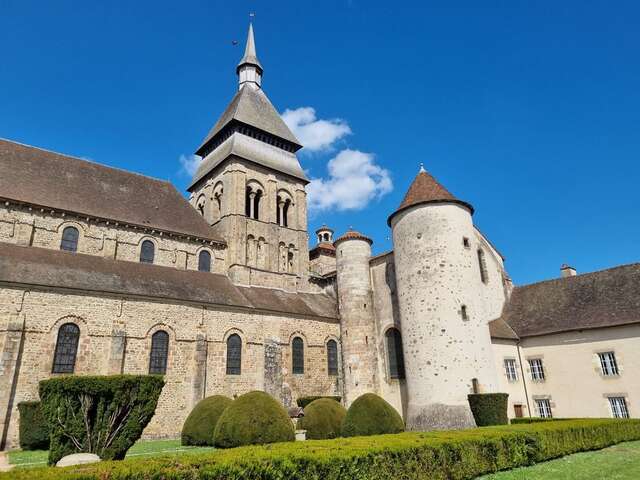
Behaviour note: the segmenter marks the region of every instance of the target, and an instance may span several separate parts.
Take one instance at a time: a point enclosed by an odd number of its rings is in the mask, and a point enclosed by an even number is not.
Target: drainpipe
[[[533,417],[532,416],[530,401],[528,394],[526,382],[526,378],[524,370],[521,356],[520,345],[520,340],[518,340],[516,344],[520,366],[523,383],[524,391],[527,405],[528,413],[529,418]]]

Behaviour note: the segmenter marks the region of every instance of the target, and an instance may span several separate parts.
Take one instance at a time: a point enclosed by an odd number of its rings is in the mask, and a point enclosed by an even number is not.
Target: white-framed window
[[[549,399],[536,399],[535,401],[539,416],[542,418],[552,418],[551,404]]]
[[[602,374],[606,376],[615,376],[619,375],[619,371],[614,351],[598,353],[600,363],[602,370]]]
[[[629,414],[625,397],[608,397],[609,403],[611,408],[612,416],[615,418],[629,418]]]
[[[529,363],[531,372],[531,380],[540,382],[545,380],[545,374],[542,359],[538,358],[533,359],[528,359]]]
[[[509,382],[514,382],[518,380],[516,360],[511,358],[504,358],[504,365],[505,373],[507,378]]]

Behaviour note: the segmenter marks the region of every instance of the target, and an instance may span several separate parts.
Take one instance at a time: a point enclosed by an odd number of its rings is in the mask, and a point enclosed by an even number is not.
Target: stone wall
[[[391,328],[396,328],[401,331],[400,317],[398,309],[393,252],[376,257],[370,263],[370,273],[372,282],[376,332],[376,340],[375,344],[378,361],[379,394],[392,405],[405,418],[408,399],[405,379],[391,378],[389,367],[389,355],[385,333]]]
[[[154,264],[184,269],[198,270],[198,256],[201,250],[206,249],[211,253],[212,261],[211,268],[213,273],[226,273],[226,253],[224,244],[185,238],[179,235],[155,231],[151,227],[145,228],[108,221],[89,220],[85,217],[57,212],[51,210],[13,204],[1,204],[0,209],[0,242],[60,250],[63,229],[71,225],[79,230],[78,252],[113,259],[138,262],[140,257],[140,246],[145,239],[151,240],[155,245],[155,253]]]
[[[341,395],[338,377],[328,375],[327,366],[326,342],[331,338],[339,341],[339,325],[323,319],[305,318],[235,309],[221,309],[195,304],[157,302],[141,298],[126,298],[106,295],[99,297],[79,292],[25,290],[3,286],[0,290],[0,346],[4,361],[0,366],[0,416],[4,422],[8,407],[11,413],[6,435],[8,448],[16,445],[18,421],[17,402],[37,399],[38,381],[50,377],[57,332],[62,323],[74,322],[81,331],[75,374],[148,374],[151,337],[156,330],[165,330],[170,336],[166,382],[156,414],[144,433],[147,438],[178,437],[184,420],[195,403],[206,395],[221,394],[233,396],[257,389],[266,389],[288,405],[301,395]],[[236,332],[242,339],[241,375],[226,375],[226,338]],[[305,349],[305,374],[295,375],[291,373],[291,340],[296,336],[303,338]],[[7,395],[16,368],[19,368],[14,395]],[[17,355],[21,334],[24,338],[21,360],[17,363]]]
[[[203,208],[205,217],[229,243],[227,262],[230,277],[237,284],[264,286],[290,290],[305,290],[308,286],[307,278],[309,269],[306,196],[305,185],[301,181],[250,162],[233,158],[212,172],[193,189],[190,201],[195,208]],[[247,188],[262,194],[257,211],[258,219],[246,218],[246,194]],[[287,227],[277,224],[277,196],[286,197],[291,201],[288,213]],[[286,275],[293,275],[302,279],[296,282]]]

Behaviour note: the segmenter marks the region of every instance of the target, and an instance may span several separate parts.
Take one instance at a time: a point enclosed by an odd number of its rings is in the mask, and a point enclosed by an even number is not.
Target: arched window
[[[198,261],[198,270],[204,272],[211,272],[211,256],[210,252],[206,250],[202,250],[199,254]]]
[[[276,215],[277,216],[276,220],[278,225],[284,227],[288,227],[289,221],[289,212],[291,203],[292,203],[290,198],[287,198],[288,194],[284,193],[277,196]]]
[[[292,342],[292,370],[293,374],[304,374],[304,345],[303,340],[299,337],[295,337]]]
[[[485,255],[483,250],[479,248],[477,252],[479,268],[482,283],[488,283],[488,273],[486,263]]]
[[[228,337],[227,342],[227,356],[226,373],[229,375],[241,375],[241,365],[242,345],[242,341],[239,335],[233,334]]]
[[[77,228],[71,226],[67,226],[63,231],[60,249],[65,251],[76,252],[77,250],[79,236],[79,232]]]
[[[167,364],[169,340],[169,336],[167,332],[162,330],[159,330],[153,334],[151,348],[149,366],[149,374],[158,374],[165,375],[167,368]]]
[[[140,262],[145,263],[153,263],[155,254],[155,246],[153,242],[149,240],[144,240],[142,243],[140,253]]]
[[[329,340],[327,343],[327,353],[328,371],[328,375],[334,376],[338,375],[338,361],[337,342],[334,340]]]
[[[66,323],[59,328],[57,338],[52,369],[52,373],[73,373],[75,366],[78,345],[80,332],[79,327],[73,323]]]
[[[259,220],[259,212],[260,202],[262,195],[262,191],[254,185],[253,187],[249,186],[246,188],[245,201],[245,213],[248,218]]]
[[[397,379],[401,379],[405,378],[405,373],[403,353],[401,334],[396,328],[391,328],[385,333],[387,344],[389,371],[390,378]]]

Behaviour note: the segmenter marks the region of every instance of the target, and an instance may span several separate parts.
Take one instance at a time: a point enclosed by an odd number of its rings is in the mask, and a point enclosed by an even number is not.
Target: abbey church
[[[263,67],[257,56],[253,30],[250,26],[244,55],[236,68],[239,89],[195,152],[203,159],[188,188],[188,200],[168,182],[11,141],[0,142],[0,450],[17,446],[20,402],[38,399],[38,381],[57,375],[162,374],[166,381],[155,416],[145,431],[147,438],[176,438],[189,411],[201,399],[218,393],[232,397],[253,390],[264,390],[289,407],[306,395],[337,395],[347,405],[364,392],[380,394],[401,413],[410,430],[474,427],[466,396],[475,392],[507,392],[510,417],[623,417],[640,416],[640,263],[584,274],[564,264],[556,279],[514,287],[499,251],[473,224],[474,205],[449,190],[421,168],[397,209],[379,220],[379,229],[391,228],[394,250],[374,256],[368,233],[351,230],[337,235],[326,225],[308,238],[306,187],[309,182],[296,154],[303,146],[283,121],[262,88]]]

